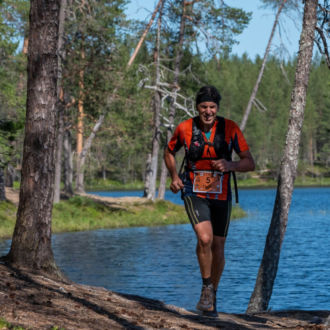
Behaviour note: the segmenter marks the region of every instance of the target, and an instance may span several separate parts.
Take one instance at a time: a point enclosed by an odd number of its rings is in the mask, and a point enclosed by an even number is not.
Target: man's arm
[[[237,155],[241,158],[240,159],[239,161],[228,161],[224,159],[220,159],[218,160],[212,161],[212,164],[213,168],[219,171],[224,172],[233,171],[240,172],[244,172],[253,171],[255,168],[255,164],[252,156],[250,152],[251,151],[246,150],[248,151],[241,152]]]
[[[164,160],[167,168],[170,174],[172,181],[170,187],[170,188],[173,193],[177,193],[180,190],[184,188],[184,186],[180,178],[179,177],[176,169],[176,165],[175,156],[171,153],[170,152],[168,148],[166,148],[164,152]]]

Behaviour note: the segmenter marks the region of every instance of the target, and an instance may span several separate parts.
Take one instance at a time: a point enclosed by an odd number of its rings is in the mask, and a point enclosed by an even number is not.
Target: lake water
[[[105,287],[114,291],[138,295],[161,300],[168,304],[172,304],[189,309],[194,309],[200,294],[201,283],[198,265],[195,253],[195,237],[190,224],[158,227],[146,227],[57,234],[53,236],[53,248],[57,264],[74,281],[85,284]],[[330,211],[330,188],[296,188],[293,196],[286,235],[284,240],[278,272],[269,307],[273,310],[286,309],[305,309],[309,310],[330,309],[330,241],[329,237]],[[240,205],[247,213],[247,217],[231,222],[226,245],[226,265],[218,291],[218,309],[223,312],[241,313],[246,310],[255,282],[271,217],[275,196],[275,189],[256,190],[240,190]],[[130,192],[104,192],[99,194],[109,196],[141,196],[140,190]],[[9,250],[10,241],[0,241],[0,253],[4,255]],[[166,199],[182,204],[178,195],[167,192]]]

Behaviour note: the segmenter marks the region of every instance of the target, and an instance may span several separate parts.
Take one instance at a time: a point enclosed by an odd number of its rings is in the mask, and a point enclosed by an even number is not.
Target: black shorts
[[[224,237],[227,236],[230,219],[232,205],[231,201],[226,201],[203,198],[192,195],[193,196],[186,196],[183,198],[186,211],[193,227],[199,223],[206,221],[211,221],[212,226],[213,230],[213,235]]]

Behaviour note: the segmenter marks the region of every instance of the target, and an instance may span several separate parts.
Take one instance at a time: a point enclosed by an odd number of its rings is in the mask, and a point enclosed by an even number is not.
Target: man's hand
[[[184,185],[181,180],[177,175],[172,181],[170,187],[170,188],[173,193],[177,193],[179,191],[184,188]]]
[[[248,151],[243,151],[245,152],[240,152],[238,155],[240,159],[239,161],[228,161],[224,159],[222,159],[211,161],[212,167],[216,170],[223,172],[227,172],[232,171],[242,172],[253,171],[255,168],[255,166],[253,158],[250,152]]]
[[[221,172],[228,172],[233,170],[233,163],[224,159],[218,159],[220,160],[215,160],[211,161],[212,167],[216,170],[220,171]]]

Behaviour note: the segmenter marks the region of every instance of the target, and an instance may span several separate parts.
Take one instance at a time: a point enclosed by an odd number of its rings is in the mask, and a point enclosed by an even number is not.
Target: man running
[[[186,211],[197,237],[197,246],[196,251],[202,278],[202,289],[200,298],[196,308],[207,315],[217,316],[216,299],[216,292],[225,264],[224,247],[230,220],[232,200],[230,181],[231,172],[245,172],[254,170],[255,165],[247,143],[237,124],[229,119],[217,116],[221,97],[217,89],[212,86],[204,86],[198,92],[196,98],[196,106],[199,116],[182,122],[178,125],[164,153],[164,159],[172,180],[169,188],[175,193],[181,190]],[[185,151],[185,172],[179,175],[176,169],[175,153],[182,147]],[[240,156],[238,161],[231,161],[232,149]]]

